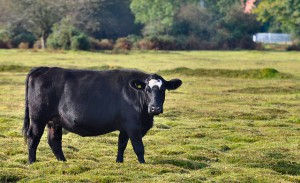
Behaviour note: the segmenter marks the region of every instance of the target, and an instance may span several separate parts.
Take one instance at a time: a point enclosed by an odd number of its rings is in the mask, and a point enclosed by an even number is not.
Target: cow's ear
[[[169,81],[167,81],[165,85],[168,90],[174,90],[180,87],[182,83],[183,82],[179,79],[173,79]]]
[[[146,85],[143,81],[139,80],[135,79],[137,80],[131,80],[130,83],[129,83],[132,88],[138,90],[144,90],[146,86]]]

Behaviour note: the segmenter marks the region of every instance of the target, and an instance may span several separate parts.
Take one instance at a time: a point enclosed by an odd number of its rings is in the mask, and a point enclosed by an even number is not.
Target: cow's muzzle
[[[163,111],[162,107],[152,106],[150,108],[149,106],[148,112],[151,114],[156,115],[160,115],[158,114],[163,113]]]

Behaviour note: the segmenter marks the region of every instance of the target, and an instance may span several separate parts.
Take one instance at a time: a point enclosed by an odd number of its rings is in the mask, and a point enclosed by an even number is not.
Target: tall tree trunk
[[[46,40],[47,36],[46,38],[46,33],[42,33],[42,35],[40,39],[41,39],[41,48],[44,49],[46,48]]]
[[[44,49],[45,49],[45,41],[43,36],[42,35],[40,39],[41,41],[41,48]]]

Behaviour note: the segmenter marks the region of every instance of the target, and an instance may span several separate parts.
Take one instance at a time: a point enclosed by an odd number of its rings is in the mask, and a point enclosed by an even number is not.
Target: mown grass
[[[258,52],[254,51],[226,52],[216,51],[182,52],[129,52],[125,54],[115,54],[108,52],[50,52],[36,51],[0,50],[0,177],[0,182],[273,182],[300,182],[300,73],[300,53],[294,52]],[[183,85],[179,90],[167,92],[163,114],[155,118],[155,125],[144,138],[146,165],[139,164],[130,143],[125,152],[125,162],[121,164],[115,163],[117,148],[117,132],[97,137],[81,137],[65,131],[63,137],[63,148],[68,162],[57,162],[47,143],[45,131],[37,152],[37,162],[32,165],[27,165],[27,148],[21,135],[24,107],[24,83],[27,72],[33,67],[42,65],[99,70],[125,68],[135,68],[149,72],[157,72],[162,74],[166,79],[179,78],[183,79]]]

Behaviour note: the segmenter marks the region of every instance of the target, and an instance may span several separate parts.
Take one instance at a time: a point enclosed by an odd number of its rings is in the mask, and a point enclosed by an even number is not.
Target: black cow
[[[74,70],[64,69],[55,67],[51,68],[47,67],[39,67],[30,71],[26,80],[26,92],[25,115],[23,130],[24,136],[28,143],[29,159],[29,163],[33,163],[36,159],[36,150],[45,127],[47,124],[48,130],[48,142],[54,154],[58,160],[66,161],[62,149],[62,128],[82,136],[96,136],[119,130],[117,162],[123,162],[123,155],[129,138],[131,141],[135,152],[140,163],[145,163],[144,156],[144,147],[142,138],[153,125],[153,117],[163,112],[163,105],[165,98],[165,90],[176,90],[183,82],[178,79],[167,81],[157,74],[147,74],[143,72],[134,70],[112,70],[106,71]]]

